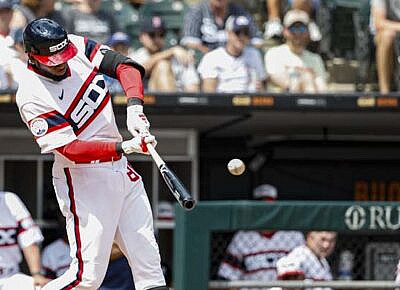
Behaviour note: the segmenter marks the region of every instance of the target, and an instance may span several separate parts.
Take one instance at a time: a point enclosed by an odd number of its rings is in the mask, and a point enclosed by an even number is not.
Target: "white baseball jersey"
[[[118,160],[94,160],[84,163],[76,163],[67,159],[55,150],[77,139],[84,141],[97,141],[118,142],[122,140],[116,125],[110,97],[103,75],[99,70],[107,47],[75,35],[69,35],[69,39],[76,46],[78,53],[68,61],[68,77],[58,81],[48,78],[40,71],[31,66],[26,80],[21,82],[17,94],[17,103],[22,118],[34,136],[43,153],[55,152],[55,160],[52,173],[55,190],[60,209],[66,219],[66,228],[71,251],[72,262],[66,272],[44,286],[42,290],[67,289],[96,289],[100,286],[107,269],[113,241],[115,241],[127,257],[131,266],[136,289],[143,290],[151,287],[165,285],[165,280],[161,269],[159,251],[154,235],[151,207],[141,178],[129,165],[125,156]]]
[[[293,258],[300,261],[301,268],[304,272],[306,279],[311,279],[315,281],[331,281],[332,277],[331,270],[328,261],[324,258],[318,258],[305,244],[294,249],[288,254]],[[321,289],[328,290],[332,288],[312,288],[315,289],[323,290]]]
[[[19,264],[22,260],[20,248],[24,248],[33,244],[42,242],[43,238],[40,230],[32,219],[30,214],[20,199],[16,194],[9,192],[0,192],[0,278],[8,277],[18,272],[19,270]]]
[[[58,277],[65,273],[69,266],[72,260],[69,254],[70,250],[69,246],[64,239],[58,239],[45,247],[42,253],[42,268],[46,271],[46,275],[52,278]]]
[[[255,231],[238,231],[234,236],[227,249],[227,257],[221,264],[218,275],[229,280],[260,280],[271,281],[276,280],[277,276],[276,271],[276,262],[282,257],[288,254],[291,250],[300,245],[304,244],[304,237],[302,233],[294,231],[279,231],[271,233],[267,233]]]
[[[48,153],[59,147],[67,144],[76,139],[96,141],[123,141],[116,126],[110,96],[103,76],[98,70],[104,56],[102,50],[108,47],[89,43],[82,37],[69,34],[69,39],[74,43],[78,50],[78,54],[68,62],[70,76],[61,81],[57,82],[32,71],[27,75],[29,82],[24,82],[20,84],[17,94],[17,103],[23,120],[29,127],[41,149],[41,153]],[[67,166],[72,163],[56,153],[56,162],[64,162]]]

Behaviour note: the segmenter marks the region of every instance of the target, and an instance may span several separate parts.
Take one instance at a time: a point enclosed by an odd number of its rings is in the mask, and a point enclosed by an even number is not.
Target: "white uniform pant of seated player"
[[[66,219],[67,236],[71,244],[70,254],[73,259],[69,268],[63,275],[44,286],[42,290],[77,289],[99,289],[106,272],[114,239],[128,260],[132,271],[136,289],[143,290],[166,284],[161,270],[159,250],[153,232],[153,221],[150,204],[140,176],[129,166],[125,157],[118,161],[101,163],[94,167],[86,166],[80,166],[73,168],[63,168],[55,163],[53,167],[53,181],[59,206]]]
[[[19,289],[30,290],[41,289],[39,288],[35,288],[34,285],[34,281],[32,277],[24,274],[18,273],[5,278],[0,278],[0,290],[15,290]]]

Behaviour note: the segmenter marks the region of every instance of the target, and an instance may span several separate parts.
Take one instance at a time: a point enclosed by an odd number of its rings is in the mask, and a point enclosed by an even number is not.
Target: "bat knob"
[[[186,199],[182,201],[182,204],[185,209],[189,211],[190,210],[192,210],[195,206],[195,201],[192,199]]]

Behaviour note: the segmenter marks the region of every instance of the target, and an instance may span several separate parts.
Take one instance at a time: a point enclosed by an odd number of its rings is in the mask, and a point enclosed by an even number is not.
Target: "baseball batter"
[[[147,144],[157,145],[155,139],[149,132],[150,125],[143,111],[143,90],[141,78],[144,74],[144,68],[130,59],[111,50],[107,47],[85,38],[74,35],[68,35],[62,26],[51,20],[43,18],[32,21],[27,26],[23,33],[25,50],[29,57],[28,67],[24,81],[20,83],[17,94],[17,103],[22,119],[27,124],[43,154],[52,152],[55,156],[53,168],[53,181],[59,206],[66,219],[66,227],[72,260],[68,270],[62,275],[45,286],[43,290],[76,289],[98,289],[103,279],[107,268],[113,240],[128,258],[137,290],[167,290],[161,268],[158,246],[154,237],[151,209],[141,178],[129,164],[123,154],[139,153],[148,155]],[[102,74],[118,79],[128,98],[127,117],[127,126],[134,138],[123,142],[116,125],[110,96]]]
[[[41,269],[39,248],[37,244],[42,242],[43,238],[40,230],[33,221],[30,214],[18,196],[10,192],[0,192],[0,290],[11,290],[20,289],[33,290],[35,285],[43,285],[49,281],[40,274]],[[19,265],[22,260],[21,248],[25,256],[30,271],[33,277],[19,273]]]

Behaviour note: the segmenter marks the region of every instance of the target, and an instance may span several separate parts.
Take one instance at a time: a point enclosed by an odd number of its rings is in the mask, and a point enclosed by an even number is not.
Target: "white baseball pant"
[[[42,290],[79,289],[98,289],[105,275],[109,260],[112,244],[114,240],[128,259],[130,265],[137,290],[142,290],[157,286],[164,286],[165,282],[161,268],[159,250],[154,235],[151,208],[141,177],[129,166],[124,156],[120,161],[106,162],[94,165],[77,165],[72,168],[65,168],[57,162],[53,165],[53,181],[59,206],[66,219],[66,225],[72,260],[70,267],[63,275],[47,284]]]

